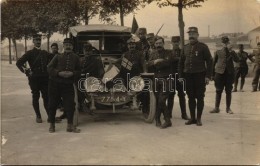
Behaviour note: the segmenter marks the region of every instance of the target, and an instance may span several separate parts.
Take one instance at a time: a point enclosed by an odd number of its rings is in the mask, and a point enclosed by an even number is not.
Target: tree
[[[185,25],[183,17],[183,9],[191,8],[193,7],[197,7],[195,8],[201,7],[200,3],[202,3],[206,1],[207,0],[162,0],[155,0],[157,4],[160,8],[163,7],[169,6],[173,7],[177,7],[178,9],[178,16],[179,28],[181,40],[181,48],[185,47],[184,46],[184,29]],[[148,0],[150,4],[151,1],[152,0]],[[176,1],[178,2],[175,2]]]
[[[139,6],[143,7],[146,5],[146,1],[144,0],[130,0],[132,1],[126,0],[101,0],[100,3],[100,7],[101,5],[102,9],[100,12],[100,19],[103,21],[113,21],[109,18],[113,15],[119,14],[120,16],[121,27],[122,26],[124,26],[124,16],[125,16],[133,12],[138,9]]]

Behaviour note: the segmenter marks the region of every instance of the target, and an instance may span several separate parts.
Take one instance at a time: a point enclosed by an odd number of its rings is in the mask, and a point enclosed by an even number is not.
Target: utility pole
[[[208,36],[210,39],[210,25],[208,25]]]

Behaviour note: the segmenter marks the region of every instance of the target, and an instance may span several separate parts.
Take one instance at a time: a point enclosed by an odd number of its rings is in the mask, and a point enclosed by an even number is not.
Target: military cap
[[[70,38],[65,38],[63,42],[64,43],[69,43],[73,44],[73,40]]]
[[[146,35],[146,39],[153,38],[155,37],[154,33],[149,33]]]
[[[53,43],[52,42],[51,47],[56,46],[58,49],[58,44],[57,43]]]
[[[171,41],[172,42],[179,42],[180,40],[180,36],[172,36]]]
[[[127,44],[131,43],[135,43],[136,42],[134,38],[131,38],[127,40]]]
[[[42,35],[37,33],[38,34],[34,34],[33,36],[33,39],[41,39]]]
[[[157,36],[155,39],[155,41],[162,39],[162,40],[164,44],[164,38],[160,36]]]
[[[139,28],[138,31],[138,33],[142,33],[147,34],[147,32],[146,28]]]
[[[222,39],[222,43],[224,43],[225,44],[229,42],[229,40],[228,36],[223,36]]]
[[[198,33],[198,28],[196,27],[190,27],[189,26],[188,31],[187,33],[194,32]]]
[[[259,43],[258,41],[257,46],[260,46],[260,42]]]

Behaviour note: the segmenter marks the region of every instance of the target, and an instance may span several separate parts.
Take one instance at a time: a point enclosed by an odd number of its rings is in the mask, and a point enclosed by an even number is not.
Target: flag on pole
[[[131,33],[134,34],[135,34],[139,27],[138,28],[138,24],[135,18],[135,16],[133,16],[132,28]]]

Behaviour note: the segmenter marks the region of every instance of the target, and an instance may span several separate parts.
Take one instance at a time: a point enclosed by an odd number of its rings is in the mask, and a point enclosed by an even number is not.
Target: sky
[[[204,2],[206,3],[201,3],[202,7],[198,8],[189,8],[183,10],[185,26],[185,32],[191,26],[195,26],[199,28],[199,32],[200,36],[208,36],[208,26],[210,26],[210,36],[214,35],[218,35],[222,33],[242,32],[247,33],[251,30],[259,26],[260,26],[260,0],[208,0]],[[166,35],[168,36],[179,35],[178,22],[178,11],[176,7],[167,7],[159,8],[156,3],[152,3],[144,8],[140,8],[139,10],[135,11],[135,16],[137,20],[139,27],[146,27],[149,34],[150,33],[156,33],[163,23],[164,25],[159,34],[160,35]],[[131,27],[133,18],[133,12],[125,17],[125,26]],[[65,37],[58,34],[54,34],[51,39],[51,41],[56,40],[61,40]],[[88,24],[98,24],[102,23],[97,18],[93,18]],[[120,25],[119,15],[115,15],[116,23]],[[7,42],[2,43],[6,44]]]

